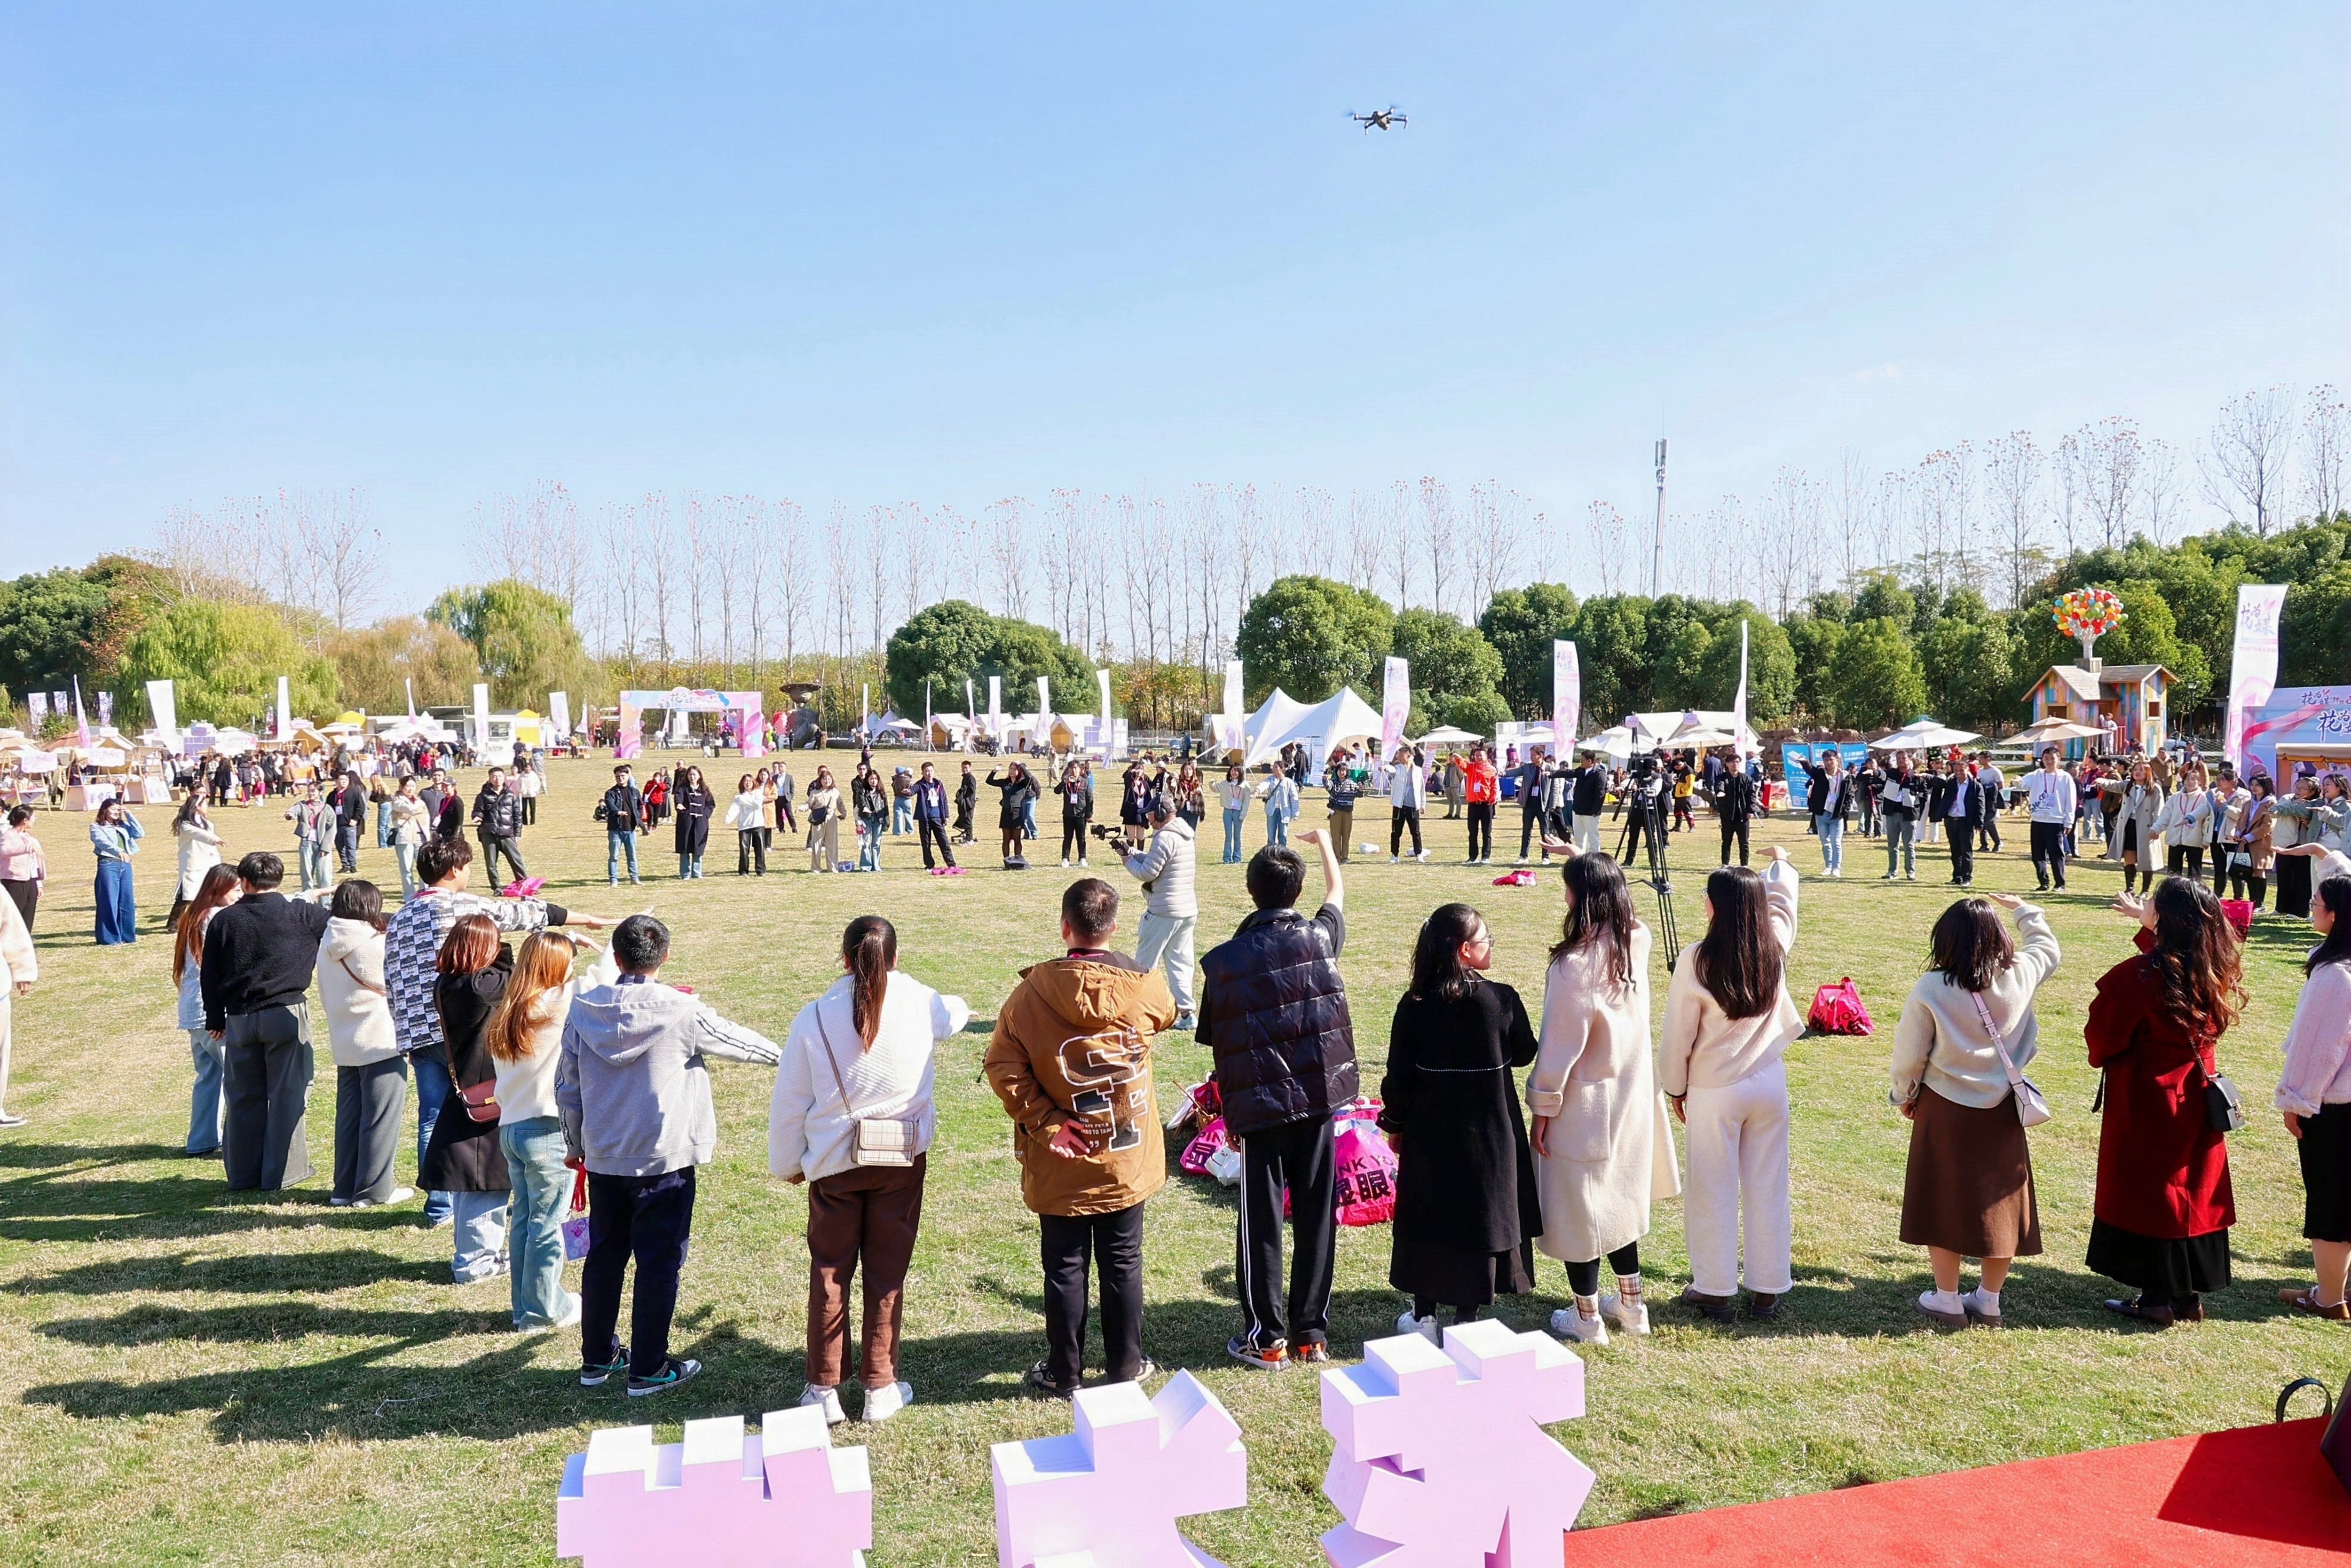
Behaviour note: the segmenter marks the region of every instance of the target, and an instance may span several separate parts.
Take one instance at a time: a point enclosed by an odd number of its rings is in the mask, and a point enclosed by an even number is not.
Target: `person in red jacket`
[[[2194,879],[2168,875],[2145,900],[2123,894],[2113,907],[2138,921],[2137,954],[2100,977],[2085,1026],[2089,1064],[2104,1071],[2104,1105],[2088,1266],[2139,1291],[2135,1298],[2104,1301],[2107,1310],[2163,1327],[2204,1317],[2200,1296],[2231,1283],[2228,1231],[2235,1216],[2225,1141],[2209,1120],[2206,1087],[2218,1072],[2215,1043],[2238,1017],[2242,999],[2239,943],[2211,891]]]
[[[1499,789],[1497,771],[1485,746],[1475,746],[1464,771],[1464,796],[1468,805],[1468,864],[1489,863],[1492,851],[1492,829]]]

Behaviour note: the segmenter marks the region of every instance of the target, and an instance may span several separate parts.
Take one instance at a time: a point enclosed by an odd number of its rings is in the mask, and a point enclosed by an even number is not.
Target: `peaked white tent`
[[[1342,744],[1378,737],[1382,732],[1382,716],[1351,690],[1343,687],[1334,696],[1308,707],[1277,689],[1244,725],[1247,746],[1243,765],[1252,768],[1273,759],[1283,747],[1296,742],[1306,746],[1312,768],[1319,768],[1331,749]]]

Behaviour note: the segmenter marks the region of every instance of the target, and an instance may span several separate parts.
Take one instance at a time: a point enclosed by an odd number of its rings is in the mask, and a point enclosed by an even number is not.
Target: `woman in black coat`
[[[1039,793],[1037,783],[1021,761],[1009,761],[1004,772],[990,771],[986,782],[1000,790],[1001,796],[999,828],[1002,838],[1004,857],[1008,862],[1021,857],[1026,824],[1026,810]]]
[[[487,915],[467,915],[455,922],[437,956],[434,997],[454,1092],[436,1122],[419,1170],[419,1185],[428,1191],[454,1194],[454,1276],[459,1284],[497,1277],[507,1272],[506,1211],[510,1186],[507,1163],[499,1144],[499,1114],[492,1103],[486,1120],[476,1120],[462,1093],[469,1087],[496,1082],[496,1065],[485,1047],[485,1026],[511,974],[513,956]]]
[[[1451,1306],[1460,1322],[1471,1321],[1498,1296],[1533,1289],[1532,1239],[1542,1231],[1540,1198],[1513,1069],[1529,1067],[1538,1055],[1538,1040],[1517,990],[1482,976],[1491,962],[1491,938],[1481,915],[1464,904],[1442,905],[1423,925],[1416,948],[1412,983],[1394,1016],[1380,1124],[1399,1155],[1390,1282],[1415,1299],[1397,1329],[1437,1338],[1436,1307]]]
[[[681,879],[697,879],[703,876],[702,862],[715,810],[715,797],[705,783],[698,767],[688,766],[677,770],[671,801],[675,812],[673,844],[679,858]]]

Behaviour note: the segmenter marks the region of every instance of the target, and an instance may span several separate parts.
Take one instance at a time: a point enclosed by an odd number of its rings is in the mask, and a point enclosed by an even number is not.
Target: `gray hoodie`
[[[653,979],[624,975],[615,984],[592,987],[574,998],[565,1025],[556,1073],[555,1096],[570,1153],[582,1156],[591,1175],[649,1176],[706,1163],[713,1157],[716,1128],[705,1061],[705,1055],[774,1066],[780,1058],[779,1047],[756,1032],[728,1022],[692,996]]]
[[[1155,831],[1150,843],[1143,852],[1123,857],[1128,871],[1144,882],[1147,911],[1153,914],[1176,918],[1196,916],[1197,907],[1195,885],[1195,836],[1190,823],[1179,815]]]

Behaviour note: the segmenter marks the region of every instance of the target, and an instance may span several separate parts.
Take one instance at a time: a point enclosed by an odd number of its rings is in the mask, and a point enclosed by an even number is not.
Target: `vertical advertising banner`
[[[2240,585],[2232,660],[2231,688],[2226,717],[2224,754],[2241,771],[2245,765],[2244,747],[2247,716],[2268,702],[2275,688],[2279,652],[2279,625],[2286,585]]]
[[[149,681],[145,683],[152,726],[168,743],[176,743],[178,729],[176,719],[175,686],[171,679]]]
[[[1227,662],[1224,671],[1222,706],[1217,738],[1220,746],[1227,749],[1240,749],[1246,745],[1245,724],[1247,714],[1245,708],[1243,669],[1241,661],[1235,659]]]
[[[990,737],[1000,740],[1003,733],[1001,698],[1002,676],[992,674],[988,678],[990,697],[987,725]]]
[[[489,732],[489,685],[485,683],[475,683],[473,687],[473,745],[477,751],[486,750],[488,745]]]
[[[45,724],[50,710],[49,694],[38,691],[27,693],[27,703],[30,724],[36,735]]]
[[[571,727],[568,692],[550,692],[549,698],[549,714],[552,730],[559,738],[569,738]]]
[[[1571,758],[1580,736],[1580,662],[1577,645],[1572,641],[1555,640],[1553,645],[1553,690],[1552,720],[1556,758]]]
[[[1743,758],[1750,754],[1747,742],[1749,695],[1749,629],[1747,622],[1741,617],[1741,648],[1740,677],[1734,703],[1733,722],[1736,755]]]
[[[111,727],[113,721],[112,698],[110,691],[101,691],[97,694],[97,703],[101,727]]]
[[[274,737],[280,740],[289,738],[291,723],[289,677],[281,674],[277,681],[275,727]],[[486,687],[476,687],[477,692],[486,692]]]
[[[1385,659],[1382,722],[1381,752],[1383,759],[1391,759],[1401,744],[1409,712],[1410,688],[1408,661],[1403,657],[1390,656]]]
[[[1051,727],[1050,720],[1051,715],[1049,679],[1040,675],[1036,678],[1038,700],[1038,723],[1035,743],[1041,747],[1048,745]]]

